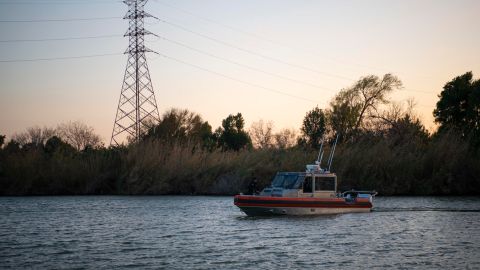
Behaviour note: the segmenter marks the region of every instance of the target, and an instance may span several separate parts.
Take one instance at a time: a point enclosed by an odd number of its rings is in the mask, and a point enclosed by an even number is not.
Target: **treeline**
[[[247,130],[241,113],[228,115],[215,131],[200,115],[184,110],[172,109],[164,113],[160,121],[143,132],[141,141],[115,147],[104,147],[92,128],[78,122],[62,124],[55,128],[29,128],[26,132],[14,135],[7,143],[4,136],[0,136],[0,195],[128,194],[233,194],[246,191],[251,180],[257,177],[260,187],[268,185],[277,171],[300,171],[316,159],[321,141],[330,146],[337,133],[340,137],[332,168],[338,175],[340,189],[374,189],[385,195],[480,195],[480,80],[473,80],[473,74],[469,72],[446,83],[433,113],[439,126],[435,133],[429,134],[413,111],[413,102],[405,106],[389,101],[388,94],[402,87],[401,81],[391,74],[364,77],[350,87],[340,91],[325,109],[315,108],[305,114],[300,133],[286,128],[275,133],[272,122],[257,121]]]

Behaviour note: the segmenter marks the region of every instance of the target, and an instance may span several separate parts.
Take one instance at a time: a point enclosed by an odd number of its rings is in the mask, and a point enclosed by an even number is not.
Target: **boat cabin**
[[[331,173],[330,170],[333,160],[333,156],[338,139],[338,135],[337,135],[331,152],[328,161],[326,169],[320,167],[323,155],[323,140],[321,145],[318,157],[314,164],[307,164],[305,172],[278,172],[272,182],[271,186],[264,189],[259,196],[294,197],[304,198],[308,197],[321,198],[337,198],[337,177],[335,173]]]
[[[266,196],[287,197],[307,197],[328,198],[332,198],[336,197],[337,191],[337,178],[336,174],[320,170],[318,171],[308,171],[306,172],[278,172],[272,182],[271,186],[264,189],[260,195]]]

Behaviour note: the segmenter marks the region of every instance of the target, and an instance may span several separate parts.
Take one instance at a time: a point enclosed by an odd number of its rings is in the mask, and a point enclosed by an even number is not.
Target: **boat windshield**
[[[290,189],[298,188],[298,183],[299,174],[289,173],[278,173],[275,177],[272,183],[272,187]]]

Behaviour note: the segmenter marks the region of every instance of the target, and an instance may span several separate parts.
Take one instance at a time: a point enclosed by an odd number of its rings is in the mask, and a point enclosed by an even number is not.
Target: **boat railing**
[[[368,191],[362,190],[364,191],[359,191],[352,189],[353,190],[345,191],[341,193],[344,197],[350,194],[350,195],[357,196],[360,194],[367,194],[373,196],[375,196],[379,193],[374,190],[372,191]]]

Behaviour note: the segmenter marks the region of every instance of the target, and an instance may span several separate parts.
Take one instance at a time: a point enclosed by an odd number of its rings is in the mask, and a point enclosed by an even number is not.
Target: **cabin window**
[[[315,190],[318,191],[334,191],[335,189],[335,177],[317,177],[315,180]]]
[[[298,176],[299,175],[285,175],[284,178],[285,179],[284,184],[284,188],[286,189],[290,189],[294,188],[295,183],[297,182]]]
[[[279,174],[277,174],[274,179],[272,183],[272,187],[282,187],[283,185],[284,178],[283,175]]]
[[[306,193],[312,193],[312,178],[311,176],[307,176],[307,178],[306,176],[303,182],[303,192]]]
[[[298,174],[277,174],[274,179],[272,183],[272,187],[290,189],[298,188],[298,184],[297,184],[299,176]]]

